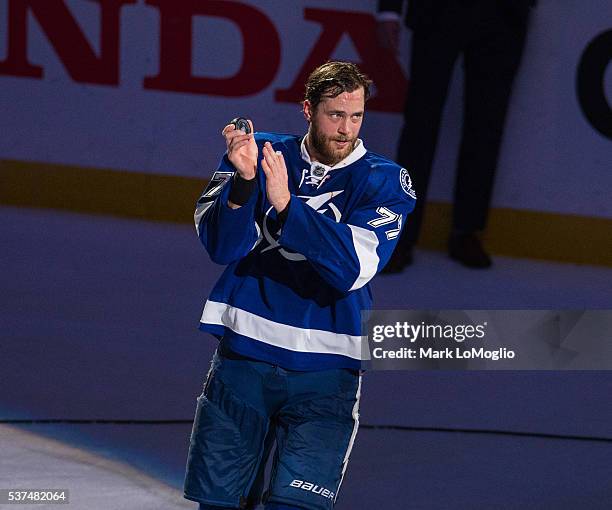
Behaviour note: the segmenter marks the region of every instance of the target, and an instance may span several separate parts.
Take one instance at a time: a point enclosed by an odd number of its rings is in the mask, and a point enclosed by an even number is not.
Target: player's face
[[[308,147],[311,157],[322,163],[332,166],[344,159],[352,152],[362,124],[365,104],[363,86],[352,92],[344,92],[333,98],[323,98],[315,108],[306,100],[304,104],[304,113],[310,124],[308,135]]]

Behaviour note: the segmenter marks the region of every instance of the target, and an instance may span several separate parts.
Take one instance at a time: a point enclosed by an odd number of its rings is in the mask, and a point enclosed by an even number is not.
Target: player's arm
[[[378,199],[362,206],[353,212],[346,223],[339,223],[317,212],[299,199],[291,199],[288,209],[286,220],[278,241],[280,245],[303,254],[323,278],[334,287],[343,292],[355,290],[365,285],[386,265],[394,249],[407,215],[414,208],[414,201],[400,197],[378,197]]]
[[[363,198],[363,203],[352,212],[346,223],[339,223],[319,213],[296,197],[290,198],[284,206],[285,192],[271,193],[273,182],[282,190],[282,179],[276,176],[284,174],[282,156],[277,154],[275,160],[271,150],[264,149],[264,160],[261,165],[265,172],[268,198],[277,211],[285,217],[279,241],[280,245],[304,255],[322,277],[335,288],[345,293],[366,285],[371,278],[386,265],[397,242],[406,216],[415,206],[415,197],[407,185],[406,193],[400,183],[400,170],[395,168],[385,174],[378,173],[369,187],[371,191]]]
[[[229,197],[228,202],[228,206],[232,209],[237,209],[247,202],[251,192],[255,189],[256,183],[255,179],[257,167],[258,148],[254,138],[254,134],[252,122],[248,120],[249,127],[248,133],[241,129],[237,129],[236,124],[231,123],[225,126],[222,132],[226,142],[227,152],[227,158],[236,170],[236,174],[232,184],[232,192]],[[246,119],[239,119],[243,121]]]
[[[259,236],[259,229],[255,221],[255,210],[259,191],[256,176],[257,156],[258,150],[252,134],[247,134],[235,130],[233,125],[227,125],[223,131],[227,146],[227,151],[209,184],[198,201],[194,217],[197,234],[213,261],[220,264],[228,264],[243,257],[252,249]]]

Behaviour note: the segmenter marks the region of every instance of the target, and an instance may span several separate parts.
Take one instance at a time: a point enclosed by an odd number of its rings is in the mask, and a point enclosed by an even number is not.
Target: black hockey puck
[[[238,118],[233,119],[230,123],[234,125],[236,130],[241,130],[246,134],[247,134],[251,133],[251,129],[249,124],[246,118],[240,117],[236,117]]]

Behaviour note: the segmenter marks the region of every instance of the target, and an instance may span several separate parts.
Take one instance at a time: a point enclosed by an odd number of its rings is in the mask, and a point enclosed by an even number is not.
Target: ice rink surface
[[[1,251],[0,336],[0,418],[7,420],[178,420],[174,423],[60,423],[0,424],[0,488],[69,488],[74,509],[153,509],[196,508],[181,498],[181,487],[193,411],[216,342],[196,329],[203,302],[222,268],[211,263],[190,226],[40,210],[5,208],[0,208]],[[495,509],[561,510],[612,509],[612,372],[432,372],[373,372],[366,374],[361,407],[362,423],[336,509],[466,510]],[[460,267],[441,253],[417,251],[415,264],[400,275],[377,277],[372,284],[376,308],[397,309],[612,309],[612,269],[495,257],[493,270],[475,271]],[[439,429],[471,429],[526,433],[522,435],[447,431]],[[607,438],[611,440],[572,439],[568,436]],[[409,427],[377,429],[375,425]]]

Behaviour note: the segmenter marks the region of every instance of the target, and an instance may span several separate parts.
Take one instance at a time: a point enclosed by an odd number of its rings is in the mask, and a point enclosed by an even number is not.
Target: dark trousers
[[[413,26],[413,33],[409,89],[404,114],[404,125],[399,142],[397,161],[409,171],[417,196],[416,208],[408,218],[395,255],[412,248],[418,239],[431,171],[439,132],[441,116],[454,66],[459,55],[463,55],[464,84],[462,137],[458,161],[454,194],[453,229],[467,232],[479,231],[485,228],[505,119],[514,77],[519,66],[524,45],[529,8],[525,6],[523,10],[502,8],[500,3],[492,0],[467,2],[451,2],[452,6],[443,8],[425,27]]]

